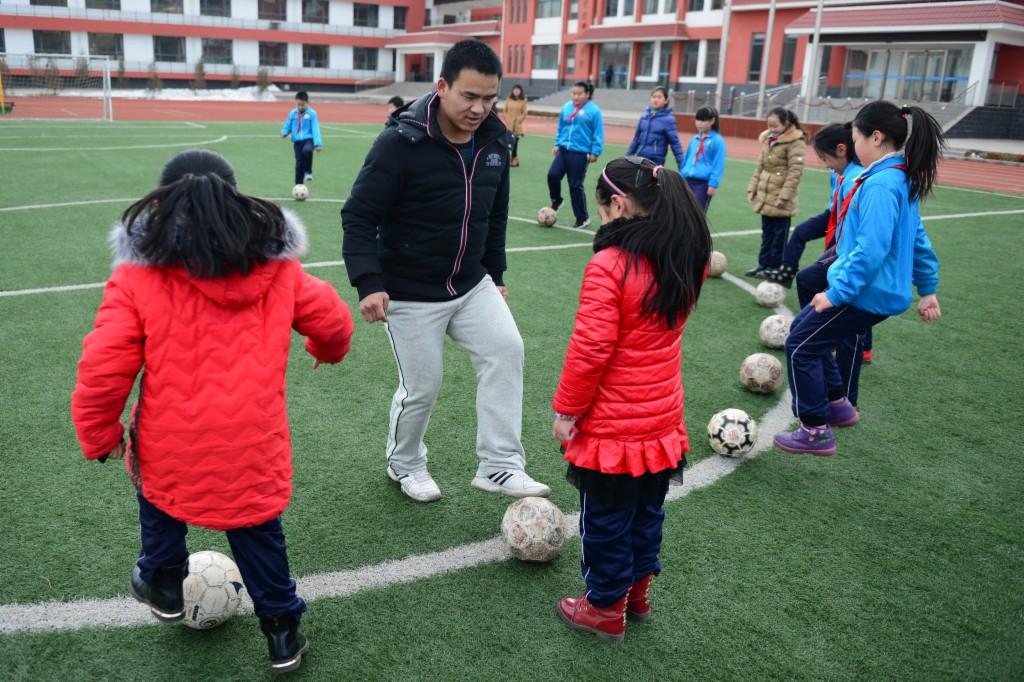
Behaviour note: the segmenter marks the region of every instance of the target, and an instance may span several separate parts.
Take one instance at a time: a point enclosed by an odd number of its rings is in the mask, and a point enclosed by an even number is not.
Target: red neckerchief
[[[838,243],[842,233],[845,217],[853,198],[863,183],[871,174],[863,174],[856,179],[854,186],[845,198],[843,202],[837,218],[837,224],[834,243],[826,249],[820,261],[830,263],[836,259],[836,254]],[[907,166],[901,164],[887,167],[901,170],[907,172]]]
[[[705,145],[704,147],[705,138],[704,134],[699,134],[699,142],[698,149],[695,156],[695,162],[698,161],[705,152]]]
[[[569,116],[567,120],[571,121],[578,115],[581,110],[586,104],[586,102],[583,103],[583,104],[575,108],[574,112]]]
[[[838,178],[835,191],[832,200],[825,238],[826,249],[832,246],[838,221],[837,217],[838,213],[840,194],[844,176],[836,174]]]

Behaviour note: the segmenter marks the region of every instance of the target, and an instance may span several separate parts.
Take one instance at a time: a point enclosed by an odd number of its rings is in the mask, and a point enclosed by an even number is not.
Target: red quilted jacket
[[[254,526],[275,518],[287,507],[291,494],[292,469],[285,389],[285,379],[292,329],[307,337],[306,350],[322,362],[337,363],[347,354],[353,326],[349,311],[332,286],[305,273],[297,258],[305,248],[305,232],[289,213],[285,252],[248,274],[212,279],[193,279],[182,268],[147,265],[134,249],[122,225],[114,228],[119,255],[98,311],[94,330],[85,336],[72,403],[73,420],[84,455],[91,460],[105,455],[122,440],[124,429],[119,418],[137,375],[144,368],[138,401],[133,408],[131,434],[126,464],[134,482],[148,501],[178,520],[219,530]]]
[[[568,345],[559,385],[552,403],[555,412],[579,416],[576,435],[566,444],[565,459],[577,466],[605,473],[636,476],[676,468],[689,445],[683,417],[684,396],[681,372],[682,327],[670,330],[663,322],[641,313],[643,296],[653,277],[648,265],[642,260],[639,271],[631,269],[623,284],[626,257],[616,246],[596,253],[585,270],[574,329]]]

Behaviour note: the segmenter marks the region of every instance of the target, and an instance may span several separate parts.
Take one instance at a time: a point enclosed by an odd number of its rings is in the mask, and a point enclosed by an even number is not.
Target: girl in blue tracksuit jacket
[[[683,161],[679,165],[681,173],[706,213],[711,199],[717,191],[724,173],[727,150],[724,138],[718,133],[719,127],[718,112],[714,107],[702,106],[695,114],[698,135],[690,141]]]
[[[575,227],[582,228],[590,222],[583,185],[588,164],[595,162],[603,150],[604,135],[601,109],[591,101],[593,86],[581,81],[574,84],[571,93],[572,99],[563,106],[559,116],[557,132],[553,150],[554,158],[547,175],[552,208],[557,211],[564,201],[561,192],[562,178],[568,175],[570,198],[575,218]]]
[[[835,259],[828,267],[828,288],[814,296],[810,303],[794,318],[786,345],[788,376],[793,395],[793,409],[801,424],[794,432],[777,434],[773,440],[780,449],[799,454],[830,455],[837,452],[831,426],[852,426],[860,417],[847,395],[851,387],[842,385],[833,350],[838,346],[855,344],[857,335],[888,317],[903,313],[911,303],[913,285],[921,297],[917,308],[922,320],[939,319],[941,312],[936,295],[939,265],[919,215],[919,200],[930,193],[944,140],[941,126],[920,107],[899,107],[881,100],[865,105],[854,118],[852,132],[856,153],[866,167],[842,202],[837,220]],[[860,354],[850,351],[848,356],[859,365]],[[849,380],[856,383],[858,374],[855,370]]]
[[[679,141],[675,117],[669,105],[669,96],[666,88],[659,86],[653,89],[651,96],[651,103],[642,114],[631,143],[628,148],[627,155],[643,156],[658,165],[664,165],[669,148],[673,151],[679,169],[683,167],[683,151]]]

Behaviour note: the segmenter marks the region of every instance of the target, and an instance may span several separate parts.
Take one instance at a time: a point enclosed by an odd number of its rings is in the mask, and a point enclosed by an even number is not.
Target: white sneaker
[[[525,497],[547,497],[551,494],[549,487],[532,479],[525,471],[517,470],[495,471],[485,476],[477,475],[470,483],[475,488],[487,492],[498,493],[520,498]]]
[[[442,497],[441,491],[426,469],[408,474],[398,475],[388,463],[387,470],[387,476],[392,480],[400,483],[402,492],[412,499],[421,502],[428,502],[437,500]]]
[[[304,175],[304,182],[308,182],[313,180],[313,175],[310,173],[308,173]]]

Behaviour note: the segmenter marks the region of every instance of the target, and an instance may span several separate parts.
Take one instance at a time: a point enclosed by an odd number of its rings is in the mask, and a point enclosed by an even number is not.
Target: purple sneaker
[[[860,416],[855,405],[854,407],[846,397],[836,401],[829,402],[830,413],[828,419],[829,426],[844,427],[851,426],[859,422]]]
[[[802,424],[797,430],[787,433],[781,433],[774,436],[774,445],[789,453],[825,456],[836,454],[836,446],[831,428],[827,425],[820,427],[809,427]]]

